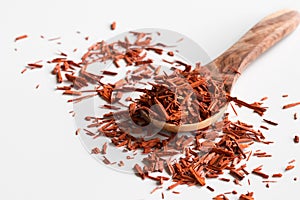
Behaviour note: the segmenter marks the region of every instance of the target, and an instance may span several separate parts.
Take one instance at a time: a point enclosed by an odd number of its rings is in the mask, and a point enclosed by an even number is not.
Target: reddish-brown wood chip
[[[249,193],[240,195],[239,200],[254,200],[253,196],[253,192],[247,192]]]
[[[230,105],[236,116],[238,116],[238,115],[233,105],[232,104],[231,102]]]
[[[163,188],[164,187],[158,186],[156,187],[149,193],[152,194],[156,191]]]
[[[279,124],[272,121],[265,119],[263,119],[263,121],[271,125],[276,126]]]
[[[282,109],[286,109],[294,107],[300,105],[300,102],[298,102],[289,104],[283,106]]]
[[[261,182],[265,183],[276,183],[278,181],[265,180]]]
[[[182,181],[179,181],[175,183],[169,186],[168,185],[168,190],[172,190],[173,189],[182,183],[180,182]]]
[[[261,173],[262,166],[260,166],[258,167],[254,169],[253,169],[252,173],[257,175],[265,179],[268,179],[269,177],[270,176],[266,174],[262,172]]]
[[[212,199],[214,200],[229,200],[224,194],[221,194],[217,195],[217,196]]]
[[[297,160],[294,159],[290,161],[289,160],[288,164],[291,164],[295,162]]]
[[[87,135],[91,136],[95,136],[96,134],[86,129],[82,129],[86,132]]]
[[[27,38],[29,36],[27,35],[23,35],[16,37],[14,41],[16,42],[16,41]]]
[[[105,105],[107,104],[101,106],[101,108],[104,108],[114,110],[118,110],[121,108],[111,105]]]
[[[233,181],[236,185],[240,185],[241,187],[240,181],[238,179],[234,179]]]
[[[111,30],[115,30],[116,28],[116,22],[115,21],[111,23],[113,24],[110,25]]]
[[[204,177],[202,177],[197,173],[193,167],[190,167],[189,169],[190,171],[196,179],[198,183],[202,186],[206,185],[205,184],[205,180]]]
[[[135,170],[139,176],[143,179],[145,179],[145,175],[141,167],[137,164],[135,164],[134,167]]]
[[[73,99],[68,100],[67,102],[71,103],[69,102],[76,102],[74,103],[78,102],[82,101],[82,100],[90,98],[95,96],[98,94],[90,94],[92,95],[88,95],[80,97]]]
[[[30,69],[35,69],[44,67],[43,66],[43,65],[35,63],[31,63],[27,64]]]
[[[113,164],[115,163],[111,163],[104,155],[103,158],[103,163],[107,165]],[[99,151],[100,151],[100,150],[99,149]]]
[[[81,129],[79,128],[78,128],[75,133],[75,135],[79,135]]]
[[[69,86],[63,86],[59,87],[59,86],[55,89],[60,90],[71,90],[71,87]]]
[[[125,165],[123,161],[119,161],[118,166],[121,167]]]
[[[174,53],[171,51],[170,50],[167,54],[170,56],[174,56]]]
[[[295,112],[293,116],[295,121],[296,120],[298,119],[298,114],[296,113]]]
[[[60,52],[59,55],[67,57],[67,54],[62,52]]]
[[[264,101],[268,99],[268,97],[264,97],[259,101]]]
[[[247,158],[246,159],[247,163],[252,155],[252,149],[249,153]]]
[[[56,37],[48,39],[48,41],[53,41],[61,39],[61,37]]]
[[[226,182],[230,182],[230,179],[226,178],[219,178],[219,180]]]
[[[99,148],[97,147],[96,147],[91,150],[91,154],[100,154],[101,152]]]
[[[269,130],[269,128],[265,126],[261,125],[260,128],[262,128],[266,130]]]
[[[296,166],[292,165],[288,165],[285,169],[285,171],[288,171],[294,168]]]
[[[69,95],[80,96],[82,93],[78,91],[66,90],[62,93],[65,95]]]
[[[294,142],[297,143],[299,143],[299,136],[296,135],[294,138]]]
[[[104,154],[108,153],[107,152],[107,150],[108,144],[105,142],[102,147],[101,153]]]
[[[268,154],[265,152],[256,152],[258,153],[254,153],[253,156],[260,157],[272,157],[272,155]]]
[[[21,74],[25,73],[27,70],[27,68],[24,68],[21,72]]]
[[[282,174],[280,173],[276,173],[278,174],[273,174],[272,177],[274,178],[278,178],[282,177]]]
[[[146,48],[146,50],[155,52],[156,53],[160,55],[163,53],[163,49],[155,48],[151,47],[147,47],[149,48]]]
[[[245,102],[240,100],[235,97],[227,96],[229,97],[227,97],[229,101],[232,101],[241,106],[244,106],[248,108],[253,110],[255,112],[261,116],[262,116],[267,109],[263,107],[260,106],[260,104],[256,103],[249,104]]]
[[[208,186],[206,188],[212,192],[214,192],[214,189],[212,187]]]
[[[267,179],[268,177],[269,179],[269,175],[266,174],[262,172],[258,171],[252,171],[252,173],[262,177],[263,178]]]
[[[118,74],[119,73],[115,72],[104,70],[106,71],[101,72],[104,74],[102,75],[107,75],[114,76]]]

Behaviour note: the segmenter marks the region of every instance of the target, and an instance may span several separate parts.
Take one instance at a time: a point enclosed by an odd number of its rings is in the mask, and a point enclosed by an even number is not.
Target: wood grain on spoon
[[[300,16],[299,12],[291,10],[282,10],[268,16],[263,19],[246,33],[242,38],[226,51],[210,63],[205,66],[204,67],[210,71],[216,78],[224,80],[224,84],[226,92],[230,93],[232,87],[241,73],[244,71],[249,64],[266,51],[289,34],[296,29],[300,22]],[[219,113],[201,122],[192,124],[184,124],[179,126],[169,123],[162,122],[152,119],[153,123],[158,126],[163,128],[165,130],[173,132],[185,132],[192,131],[204,128],[210,125],[220,118],[226,110],[226,106],[220,110]]]

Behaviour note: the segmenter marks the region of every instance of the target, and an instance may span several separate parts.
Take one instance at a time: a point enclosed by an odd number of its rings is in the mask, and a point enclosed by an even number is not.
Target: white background
[[[129,199],[135,200],[148,199],[161,199],[160,192],[149,194],[155,186],[151,181],[142,181],[135,176],[121,173],[111,170],[92,159],[81,145],[74,133],[76,129],[74,121],[68,112],[73,109],[60,94],[54,92],[54,77],[48,75],[49,68],[28,72],[22,75],[20,72],[27,63],[51,58],[59,50],[70,53],[74,48],[78,48],[78,54],[74,54],[74,58],[78,58],[88,46],[97,41],[108,38],[124,31],[152,27],[165,28],[183,33],[201,45],[212,58],[216,57],[241,37],[246,31],[263,17],[282,8],[300,9],[300,0],[271,1],[251,0],[244,1],[236,0],[218,1],[214,0],[204,1],[118,1],[114,0],[106,1],[72,1],[52,0],[42,1],[32,0],[22,1],[12,0],[8,1],[2,0],[0,4],[0,55],[1,65],[0,90],[1,94],[0,115],[0,200],[51,200],[70,199],[74,200]],[[288,160],[297,159],[296,168],[292,171],[284,173],[284,177],[267,189],[258,177],[251,177],[251,187],[244,182],[242,187],[238,187],[233,184],[209,184],[217,190],[213,194],[206,189],[195,187],[191,188],[179,187],[180,195],[173,195],[169,192],[165,192],[165,199],[209,199],[217,194],[235,189],[241,192],[254,191],[256,199],[297,199],[300,183],[292,181],[294,176],[300,178],[300,153],[300,146],[293,143],[292,139],[295,134],[300,135],[300,123],[293,120],[293,112],[300,112],[300,106],[285,111],[281,109],[282,105],[300,100],[300,67],[299,63],[300,49],[300,28],[260,58],[246,71],[237,83],[232,94],[250,102],[256,101],[265,96],[270,97],[266,104],[270,108],[265,117],[279,123],[278,127],[273,127],[265,133],[268,139],[275,141],[273,145],[260,147],[274,156],[270,159],[253,159],[251,166],[256,167],[261,164],[265,165],[264,172],[283,172]],[[244,109],[238,109],[241,119],[257,125],[261,125],[261,118]],[[62,45],[40,39],[40,35],[50,38],[60,36]],[[14,37],[27,33],[30,37],[15,43]],[[117,23],[117,31],[111,32],[108,26],[114,19]],[[289,94],[288,98],[282,99],[282,94]],[[88,41],[83,40],[85,36],[91,37]],[[35,89],[36,84],[40,84],[40,89]],[[75,32],[81,30],[81,35]]]

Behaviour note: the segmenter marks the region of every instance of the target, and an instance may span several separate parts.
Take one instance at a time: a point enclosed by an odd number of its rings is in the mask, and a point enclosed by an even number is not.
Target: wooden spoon
[[[264,18],[246,33],[242,38],[226,51],[210,63],[204,66],[212,72],[218,71],[223,78],[223,80],[226,80],[225,87],[226,92],[230,93],[231,89],[238,77],[246,68],[251,62],[286,36],[296,29],[300,22],[300,16],[299,12],[291,10],[281,10]],[[221,117],[227,108],[227,104],[215,115],[205,120],[198,123],[178,125],[163,122],[152,119],[153,124],[158,127],[162,127],[164,130],[172,132],[187,132],[202,129],[209,126]],[[240,73],[232,73],[232,71],[236,71]]]

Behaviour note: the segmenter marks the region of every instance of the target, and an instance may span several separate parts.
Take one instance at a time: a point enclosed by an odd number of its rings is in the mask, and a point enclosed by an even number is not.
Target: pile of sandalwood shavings
[[[158,105],[159,120],[178,125],[183,124],[195,123],[200,122],[210,117],[219,112],[220,109],[225,106],[225,104],[231,101],[235,102],[238,106],[244,106],[251,109],[255,112],[262,116],[267,109],[266,107],[261,107],[262,103],[254,102],[256,103],[249,104],[234,97],[229,96],[224,88],[225,88],[224,82],[213,78],[198,62],[193,70],[191,70],[191,66],[181,63],[185,68],[184,70],[174,69],[174,73],[167,75],[155,76],[155,84],[151,84],[153,88],[142,91],[145,92],[129,108],[132,119],[139,120],[141,111],[150,115],[149,108],[154,105]],[[132,110],[136,111],[138,112],[133,112]]]
[[[241,164],[249,159],[250,154],[246,156],[245,149],[255,142],[262,142],[269,143],[264,141],[264,136],[261,132],[253,130],[252,126],[241,122],[231,122],[227,116],[221,121],[215,124],[215,128],[206,130],[194,132],[192,135],[186,135],[171,133],[160,133],[165,139],[159,137],[146,140],[140,138],[136,138],[120,129],[111,114],[103,117],[104,122],[99,129],[106,137],[112,137],[112,143],[119,147],[123,146],[128,150],[133,151],[137,149],[142,149],[144,153],[148,153],[147,157],[143,159],[143,166],[136,164],[134,167],[135,172],[143,179],[147,178],[155,181],[160,185],[171,178],[174,183],[168,186],[167,189],[172,191],[177,185],[197,185],[202,186],[206,185],[206,179],[217,178],[227,171],[233,178],[233,182],[239,185],[242,180],[251,173],[246,168],[247,164]],[[261,172],[261,167],[252,171],[252,173],[266,178],[269,176]],[[152,176],[151,174],[155,172],[162,172],[165,170],[171,176]],[[172,156],[182,156],[182,152],[185,155],[176,159],[171,159]],[[98,135],[93,135],[93,137],[98,137]],[[211,191],[214,189],[209,187]],[[226,179],[219,179],[223,181]]]
[[[159,118],[156,120],[163,120],[169,123],[176,124],[175,125],[201,122],[215,114],[223,107],[224,107],[227,101],[226,94],[223,83],[209,77],[209,74],[204,71],[198,63],[193,71],[190,66],[186,65],[184,70],[174,69],[174,73],[167,75],[163,75],[155,77],[155,84],[152,84],[152,89],[144,90],[144,94],[140,96],[131,108],[132,118],[137,120],[141,117],[139,111],[143,111],[147,113],[149,108],[154,105],[158,105]],[[133,109],[137,112],[132,112]]]
[[[146,33],[138,33],[134,32],[132,33],[137,39],[131,43],[127,37],[123,41],[119,41],[107,44],[103,41],[97,43],[91,46],[88,50],[82,57],[80,63],[77,63],[66,58],[56,58],[50,61],[51,64],[55,64],[52,74],[56,75],[58,84],[59,83],[71,82],[72,84],[67,86],[57,87],[58,90],[64,90],[64,94],[71,95],[81,96],[76,99],[69,100],[69,102],[78,102],[84,99],[98,95],[103,99],[109,103],[116,101],[122,96],[122,90],[126,90],[125,85],[128,85],[139,82],[140,83],[142,79],[148,79],[157,73],[160,67],[155,67],[151,65],[152,61],[151,59],[145,59],[147,55],[147,51],[154,51],[161,52],[157,46],[162,46],[162,44],[151,44],[151,37]],[[102,73],[96,74],[88,72],[89,65],[96,62],[107,62],[112,61],[116,68],[120,68],[122,65],[118,64],[124,62],[126,66],[133,66],[137,68],[125,79],[127,80],[121,79],[113,83],[104,83],[100,80],[105,76],[114,76],[118,73],[106,70],[102,70]],[[73,90],[79,90],[90,85],[94,85],[95,90],[89,90],[82,92]],[[112,96],[113,90],[120,90],[117,94],[117,99],[112,100]],[[93,93],[90,95],[82,96],[81,94]]]
[[[232,181],[230,179],[218,177],[227,171],[232,177],[235,184],[239,185],[243,179],[251,174],[247,169],[246,163],[249,159],[252,151],[246,151],[254,142],[269,144],[261,131],[255,130],[253,126],[240,121],[234,122],[230,121],[227,114],[221,121],[204,130],[200,130],[187,134],[180,134],[160,131],[154,138],[146,139],[137,135],[143,131],[150,133],[154,127],[143,127],[151,122],[150,116],[175,124],[199,122],[213,115],[228,102],[234,102],[238,105],[247,107],[262,116],[267,109],[258,103],[249,104],[229,95],[223,90],[224,83],[209,76],[199,63],[193,67],[181,61],[172,61],[173,73],[160,75],[161,66],[156,66],[147,55],[150,51],[161,56],[165,51],[160,47],[168,47],[162,43],[152,44],[151,34],[131,32],[135,37],[135,41],[130,41],[126,36],[123,41],[119,41],[108,44],[103,41],[93,44],[82,57],[80,62],[73,62],[64,54],[47,62],[54,66],[52,74],[56,76],[58,85],[57,90],[62,90],[64,95],[71,95],[76,97],[67,101],[76,103],[88,98],[97,97],[102,98],[107,104],[99,105],[103,110],[108,108],[109,112],[100,117],[94,116],[88,116],[84,119],[91,123],[83,131],[92,138],[105,137],[110,138],[113,145],[118,148],[122,148],[126,151],[133,151],[141,150],[145,156],[142,161],[143,165],[135,164],[133,170],[143,179],[152,179],[160,185],[169,180],[174,181],[167,188],[175,194],[180,194],[172,189],[179,185],[191,185],[205,186],[208,179],[214,178],[224,182]],[[122,67],[132,65],[135,69],[126,73],[126,78],[118,80],[113,83],[106,83],[102,81],[104,77],[117,75],[118,68]],[[95,74],[88,71],[89,65],[96,62],[109,62],[113,63],[116,71],[110,71],[100,68],[101,74]],[[142,93],[138,99],[134,100],[129,97],[125,98],[129,105],[124,105],[119,101],[127,91],[134,90]],[[108,155],[106,142],[101,149],[96,147],[91,150],[91,154],[99,154]],[[256,168],[251,173],[264,177],[268,176],[261,173],[261,168]],[[253,199],[253,193],[240,195],[240,199]],[[108,165],[116,164],[103,155],[103,162]],[[143,87],[135,88],[137,83],[149,85],[150,89]],[[255,152],[253,156],[270,157],[266,154]],[[213,199],[227,199],[224,193]],[[152,105],[157,105],[156,113],[150,109]],[[165,173],[169,176],[155,175],[151,173]],[[118,167],[124,166],[124,162],[119,160]],[[94,86],[92,90],[82,90],[89,86]],[[167,56],[174,56],[174,52],[168,51]],[[214,191],[214,187],[206,186],[210,191]],[[154,78],[154,83],[147,82],[150,78]],[[97,129],[96,133],[88,129]],[[286,170],[294,168],[289,165]],[[30,67],[39,68],[35,64]],[[111,104],[119,103],[119,107]],[[126,110],[119,110],[121,106]],[[78,129],[75,134],[80,134]]]

